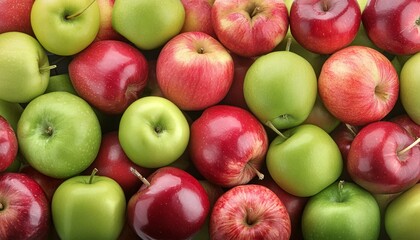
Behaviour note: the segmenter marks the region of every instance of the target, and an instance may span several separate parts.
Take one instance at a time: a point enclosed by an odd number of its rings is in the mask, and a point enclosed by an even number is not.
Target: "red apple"
[[[213,27],[219,41],[231,51],[236,54],[241,56],[250,57],[259,56],[270,52],[282,41],[286,34],[289,26],[288,15],[288,11],[285,3],[281,0],[238,0],[234,1],[228,0],[216,0],[213,5],[211,14]]]
[[[126,39],[112,28],[112,12],[115,0],[97,0],[100,12],[100,23],[99,30],[96,37],[94,41],[107,40],[118,40],[122,41]]]
[[[363,25],[368,36],[373,43],[380,48],[390,53],[397,55],[407,55],[414,54],[420,51],[420,36],[419,32],[420,24],[420,0],[401,0],[397,1],[381,0],[369,0],[363,12],[362,17]]]
[[[31,24],[30,18],[32,6],[35,0],[2,0],[0,3],[0,15],[2,20],[0,22],[0,33],[15,31],[22,32],[34,36]]]
[[[198,232],[203,225],[210,210],[210,206],[209,199],[205,190],[196,178],[185,171],[174,167],[161,167],[149,176],[138,192],[133,195],[129,200],[127,207],[127,221],[141,239],[188,239]]]
[[[0,172],[2,172],[6,170],[13,162],[16,158],[18,153],[18,141],[14,130],[8,121],[4,117],[0,115]]]
[[[147,61],[143,54],[137,49],[127,43],[115,40],[104,40],[95,42],[74,57],[70,63],[68,68],[70,77],[72,84],[79,96],[83,98],[93,106],[102,112],[109,114],[117,114],[121,113],[133,102],[138,99],[141,93],[147,85],[148,67]]]
[[[157,60],[156,67],[157,81],[163,95],[174,103],[182,110],[202,110],[219,102],[225,97],[233,81],[234,67],[233,59],[223,45],[214,38],[207,34],[202,32],[185,32],[179,34],[166,43],[159,55]]]
[[[394,122],[398,124],[408,131],[414,138],[420,138],[420,125],[417,124],[405,113],[398,115],[390,119],[391,122]]]
[[[357,34],[361,21],[361,10],[356,0],[294,0],[291,6],[290,13],[290,31],[298,43],[308,50],[317,53],[326,54],[330,54],[349,45],[353,41]]]
[[[252,179],[257,176],[262,179],[263,175],[259,171],[263,165],[268,147],[268,138],[264,126],[247,110],[237,107],[226,105],[218,105],[207,108],[201,116],[192,123],[191,128],[189,151],[193,164],[202,175],[209,181],[223,187],[230,187],[247,183]]]
[[[223,194],[216,202],[213,208],[210,219],[210,239],[216,240],[233,239],[270,239],[285,240],[290,238],[291,234],[291,225],[289,215],[283,203],[273,191],[261,185],[248,184],[246,185],[240,185],[232,188]]]
[[[402,192],[415,185],[420,180],[420,154],[419,139],[415,139],[403,128],[399,125],[395,123],[387,121],[378,121],[367,125],[360,130],[352,142],[348,155],[347,162],[347,169],[352,179],[358,184],[372,193],[386,194]]]
[[[0,224],[1,228],[0,233],[0,239],[37,239],[41,240],[46,239],[49,232],[50,218],[50,214],[49,203],[42,189],[38,183],[27,175],[20,173],[2,173],[0,176]]]
[[[399,90],[399,85],[398,74],[390,61],[382,54],[374,49],[362,46],[349,46],[332,54],[326,61],[323,66],[318,81],[318,88],[320,97],[328,111],[342,122],[356,126],[360,126],[383,119],[394,107],[398,98]]]
[[[198,31],[206,33],[213,37],[216,37],[213,28],[211,20],[211,11],[213,4],[215,0],[181,0],[185,10],[185,17],[184,24],[180,32],[191,32]]]

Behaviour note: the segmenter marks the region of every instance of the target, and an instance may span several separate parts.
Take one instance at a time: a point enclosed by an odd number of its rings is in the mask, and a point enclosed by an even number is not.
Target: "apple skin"
[[[150,175],[147,179],[150,185],[143,184],[139,190],[129,199],[127,209],[127,221],[141,239],[188,239],[198,232],[205,222],[210,210],[210,204],[209,199],[205,190],[198,180],[185,171],[177,168],[167,166],[160,168]]]
[[[311,124],[316,125],[320,127],[325,131],[330,134],[340,123],[340,121],[327,110],[320,97],[318,93],[316,99],[316,100],[312,109],[306,120],[302,123],[307,124]]]
[[[2,172],[6,170],[13,162],[17,156],[18,152],[18,141],[14,130],[7,120],[3,117],[0,114],[0,172]]]
[[[387,194],[400,192],[408,189],[418,182],[420,177],[420,148],[415,146],[403,154],[399,152],[415,142],[415,138],[410,135],[406,130],[399,125],[395,123],[387,121],[377,121],[364,126],[355,137],[350,147],[347,159],[347,170],[354,182],[373,193]]]
[[[414,0],[388,1],[386,0],[372,0],[367,3],[362,15],[362,21],[366,32],[372,42],[380,48],[392,54],[399,55],[407,55],[414,54],[420,51],[420,37],[418,33],[418,29],[420,25],[419,16],[420,0]]]
[[[0,23],[0,33],[16,31],[25,33],[29,35],[34,36],[30,20],[30,17],[32,6],[35,0],[4,0],[0,2],[0,16],[2,16],[2,20]]]
[[[200,32],[184,32],[171,39],[162,49],[157,59],[156,68],[156,73],[158,85],[164,96],[173,102],[181,109],[190,111],[201,110],[218,103],[225,97],[231,86],[233,80],[234,70],[234,63],[232,57],[219,41],[207,34]]]
[[[416,93],[416,89],[420,89],[420,73],[419,69],[420,59],[420,52],[415,54],[406,61],[403,66],[401,70],[400,77],[400,95],[401,103],[403,107],[406,112],[414,122],[420,125],[420,110],[418,106],[420,99],[419,94]]]
[[[401,126],[406,130],[407,130],[409,134],[413,136],[415,138],[420,138],[420,125],[416,123],[405,113],[398,115],[390,119],[389,121],[396,123]]]
[[[283,203],[274,192],[262,185],[250,184],[246,184],[233,187],[220,196],[214,205],[210,219],[210,239],[216,240],[231,239],[276,239],[281,240],[289,239],[291,235],[291,225],[289,215]]]
[[[286,34],[289,24],[287,8],[283,0],[239,0],[235,1],[225,0],[216,0],[213,5],[211,15],[213,28],[220,42],[235,54],[246,57],[253,57],[262,55],[270,52],[282,41]]]
[[[260,170],[264,163],[265,155],[268,148],[268,138],[263,125],[247,110],[237,107],[226,105],[215,105],[204,110],[201,116],[192,123],[189,150],[192,162],[199,172],[209,181],[223,187],[231,187],[242,184],[246,184],[252,179],[257,176],[256,170]]]
[[[327,59],[322,68],[318,81],[318,86],[319,94],[327,110],[342,122],[356,126],[361,126],[382,119],[392,110],[396,103],[399,96],[399,85],[398,74],[390,61],[382,54],[374,49],[362,46],[349,46],[334,53]]]
[[[213,4],[215,0],[181,0],[184,7],[185,13],[185,17],[184,24],[180,32],[187,32],[196,31],[203,32],[211,36],[216,38],[216,36],[212,25],[211,16],[211,12]]]
[[[328,1],[320,0],[312,0],[308,1],[300,0],[294,0],[291,6],[290,13],[290,30],[295,39],[305,48],[313,52],[323,54],[331,54],[347,46],[353,41],[357,34],[361,23],[361,11],[357,1],[353,0],[341,1],[343,0],[332,0]]]
[[[1,211],[0,218],[0,223],[2,227],[2,231],[0,231],[0,239],[32,239],[41,240],[46,239],[49,232],[50,224],[50,212],[49,203],[42,189],[38,183],[27,175],[20,173],[0,173],[0,207]]]
[[[112,26],[112,13],[115,0],[97,0],[99,8],[100,16],[100,24],[98,32],[94,40],[94,41],[107,40],[113,40],[126,41],[126,39],[116,31],[115,30]]]
[[[79,96],[84,99],[97,109],[108,114],[121,114],[133,102],[138,99],[147,84],[148,72],[148,64],[146,58],[138,49],[127,43],[115,40],[104,40],[95,42],[74,57],[68,66],[69,74],[72,84]]]

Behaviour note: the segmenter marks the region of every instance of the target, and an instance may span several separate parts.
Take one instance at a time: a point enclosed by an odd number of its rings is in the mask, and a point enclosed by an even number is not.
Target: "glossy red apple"
[[[232,187],[241,184],[245,184],[258,175],[262,180],[263,176],[259,171],[264,164],[266,154],[268,147],[268,138],[264,126],[248,111],[238,107],[226,105],[217,105],[208,108],[203,112],[201,116],[192,123],[191,128],[189,151],[193,164],[202,175],[209,181],[223,187]]]
[[[394,122],[398,124],[408,131],[412,136],[416,138],[420,138],[420,125],[417,124],[405,113],[398,115],[390,119],[391,122]]]
[[[41,240],[46,239],[49,232],[50,220],[50,214],[49,203],[42,189],[38,183],[27,175],[20,173],[1,173],[0,178],[0,239],[32,239]]]
[[[403,128],[399,125],[395,123],[387,121],[378,121],[367,125],[360,130],[352,142],[347,159],[347,169],[352,179],[358,184],[372,193],[384,194],[397,193],[408,189],[418,182],[420,178],[420,150],[419,139],[415,139]]]
[[[102,112],[109,114],[117,114],[121,113],[133,102],[138,99],[141,93],[147,85],[148,67],[147,60],[139,50],[125,42],[114,40],[104,40],[95,42],[73,58],[68,67],[70,79],[78,95]]]
[[[0,33],[15,31],[23,32],[28,34],[34,36],[31,24],[30,18],[32,6],[35,0],[2,0],[0,3],[0,15],[2,20],[0,22]]]
[[[161,167],[149,176],[138,192],[129,199],[127,207],[127,221],[141,239],[188,239],[198,232],[203,225],[210,210],[210,206],[209,199],[205,190],[196,178],[185,171],[174,167]]]
[[[4,117],[0,115],[0,172],[2,172],[6,170],[13,162],[16,158],[18,153],[18,141],[14,130],[8,121]]]
[[[185,17],[184,24],[180,32],[200,31],[208,34],[213,37],[217,37],[216,36],[213,29],[211,18],[211,11],[213,4],[215,0],[181,0],[184,7],[185,13]]]
[[[298,43],[311,52],[323,54],[331,54],[349,45],[353,41],[357,34],[361,23],[361,10],[356,0],[294,0],[290,9],[290,31]]]
[[[368,36],[373,43],[380,48],[392,54],[399,55],[408,55],[416,53],[420,51],[420,36],[419,32],[420,24],[420,0],[401,0],[397,1],[381,0],[369,0],[362,14],[362,19],[363,25]]]

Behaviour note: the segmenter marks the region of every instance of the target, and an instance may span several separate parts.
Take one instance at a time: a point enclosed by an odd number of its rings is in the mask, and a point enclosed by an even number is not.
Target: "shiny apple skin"
[[[69,64],[69,76],[73,85],[78,95],[102,112],[109,114],[120,114],[133,102],[138,99],[147,84],[148,72],[148,65],[147,60],[142,52],[129,44],[121,41],[113,40],[105,40],[92,43],[90,46],[75,56]]]
[[[416,138],[420,138],[420,125],[417,124],[405,113],[398,115],[389,120],[398,124],[408,131],[412,136]]]
[[[18,141],[14,130],[10,124],[4,117],[0,115],[0,172],[2,172],[6,170],[13,162],[17,156],[18,152]]]
[[[347,162],[347,169],[352,179],[358,184],[370,192],[375,193],[388,194],[401,192],[411,187],[419,181],[420,173],[420,148],[419,144],[403,154],[398,154],[398,152],[404,149],[416,140],[403,128],[395,123],[387,121],[379,121],[367,125],[361,129],[352,142],[348,155]]]
[[[205,190],[196,178],[185,171],[174,167],[162,167],[157,170],[148,177],[150,187],[143,184],[139,191],[130,198],[127,207],[127,221],[141,239],[188,239],[198,232],[204,223],[210,210],[210,204],[209,199]]]
[[[392,54],[401,55],[409,55],[420,51],[420,0],[400,0],[396,1],[384,0],[369,0],[363,12],[362,17],[363,25],[368,36],[375,45],[384,50]]]

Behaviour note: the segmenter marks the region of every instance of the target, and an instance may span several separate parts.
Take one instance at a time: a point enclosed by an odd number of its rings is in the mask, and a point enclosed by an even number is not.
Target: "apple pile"
[[[420,0],[79,0],[2,0],[0,7],[0,239],[331,239],[418,239],[420,226],[420,36]]]

